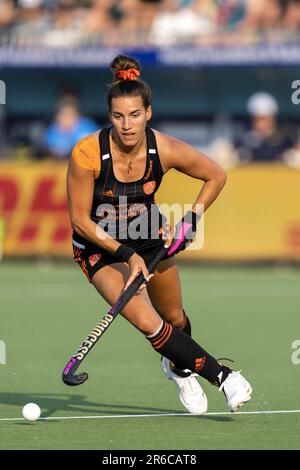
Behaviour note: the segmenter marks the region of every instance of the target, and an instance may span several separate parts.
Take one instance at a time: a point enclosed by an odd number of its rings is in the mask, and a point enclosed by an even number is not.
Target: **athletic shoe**
[[[226,396],[227,404],[229,411],[233,412],[239,409],[240,407],[251,399],[252,388],[248,381],[240,374],[240,371],[236,372],[232,371],[227,375],[226,379],[222,382],[222,377],[223,371],[219,375],[219,379],[221,383],[219,390],[220,391],[222,390]]]
[[[173,381],[178,389],[180,401],[187,410],[189,412],[195,414],[202,414],[206,412],[208,407],[207,400],[206,396],[202,388],[197,379],[197,374],[193,373],[187,370],[183,371],[183,377],[178,375],[174,373],[174,369],[177,370],[169,359],[162,357],[162,368],[164,372],[168,379]]]

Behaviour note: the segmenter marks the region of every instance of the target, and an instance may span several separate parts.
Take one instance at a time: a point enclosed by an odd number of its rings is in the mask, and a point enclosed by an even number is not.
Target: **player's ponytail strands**
[[[158,353],[167,358],[179,368],[182,370],[188,369],[198,374],[211,382],[218,382],[218,375],[223,371],[223,367],[217,362],[217,360],[208,353],[189,336],[182,331],[164,321],[162,327],[156,335],[151,337],[146,337]]]

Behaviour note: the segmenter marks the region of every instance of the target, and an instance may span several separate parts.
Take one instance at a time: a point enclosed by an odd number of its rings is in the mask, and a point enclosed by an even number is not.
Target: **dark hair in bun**
[[[111,111],[111,103],[113,98],[117,98],[125,96],[141,96],[145,109],[148,108],[152,100],[151,91],[148,85],[142,80],[138,78],[141,72],[139,64],[135,59],[124,55],[117,55],[110,65],[110,67],[114,74],[114,79],[107,91],[107,101],[109,112]]]

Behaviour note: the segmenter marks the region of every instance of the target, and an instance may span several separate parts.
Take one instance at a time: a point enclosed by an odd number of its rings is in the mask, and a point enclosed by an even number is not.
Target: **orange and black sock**
[[[151,343],[154,349],[160,354],[164,356],[174,363],[179,369],[188,369],[195,372],[209,381],[215,383],[219,383],[218,375],[222,372],[224,372],[224,368],[218,363],[216,359],[207,352],[188,335],[181,330],[171,326],[168,322],[163,321],[162,326],[158,333],[153,336],[147,338]]]

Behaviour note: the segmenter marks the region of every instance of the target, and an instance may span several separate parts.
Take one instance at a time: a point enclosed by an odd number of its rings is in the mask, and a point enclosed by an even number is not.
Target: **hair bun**
[[[122,79],[125,80],[136,80],[140,76],[141,70],[138,62],[134,59],[130,57],[123,55],[117,55],[109,66],[115,75],[115,79],[118,80]]]
[[[109,86],[106,94],[109,113],[111,113],[112,107],[112,100],[123,97],[136,97],[140,96],[145,109],[148,109],[152,100],[151,91],[147,83],[143,80],[137,78],[140,76],[141,70],[138,62],[134,59],[130,57],[122,55],[118,55],[110,64],[111,69],[114,74],[114,78],[112,82]]]

